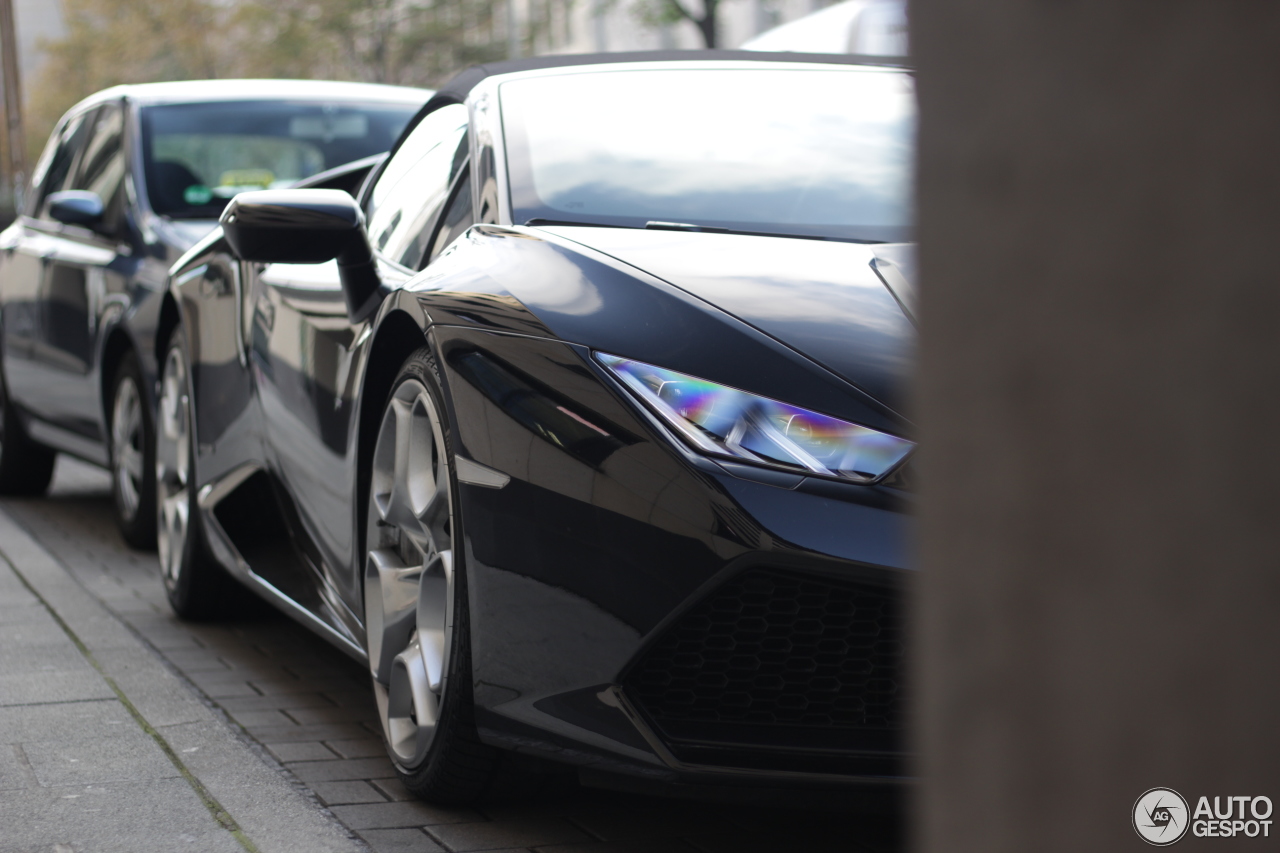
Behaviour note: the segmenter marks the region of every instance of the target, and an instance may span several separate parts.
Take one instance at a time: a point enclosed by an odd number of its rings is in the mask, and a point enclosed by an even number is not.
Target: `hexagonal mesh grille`
[[[658,724],[689,721],[760,727],[791,726],[889,731],[903,727],[904,694],[900,680],[903,631],[898,595],[881,587],[770,569],[751,569],[728,582],[677,620],[627,675],[623,685],[631,699]]]

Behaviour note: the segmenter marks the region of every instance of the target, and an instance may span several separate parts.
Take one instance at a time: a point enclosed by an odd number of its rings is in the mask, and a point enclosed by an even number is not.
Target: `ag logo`
[[[1177,792],[1167,788],[1154,788],[1145,792],[1134,805],[1132,819],[1135,830],[1142,839],[1155,846],[1168,846],[1181,839],[1188,829],[1190,818],[1186,801]]]

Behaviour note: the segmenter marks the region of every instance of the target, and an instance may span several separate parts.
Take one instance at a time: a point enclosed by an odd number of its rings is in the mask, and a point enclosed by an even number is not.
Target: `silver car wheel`
[[[190,456],[191,450],[189,417],[190,407],[185,361],[180,347],[172,346],[167,354],[162,375],[156,448],[157,503],[159,512],[159,522],[157,530],[157,549],[166,586],[172,589],[178,580],[184,557],[189,528],[190,492]]]
[[[426,387],[416,379],[407,379],[397,389],[383,416],[374,452],[367,520],[368,551],[365,574],[365,609],[368,653],[375,694],[386,739],[394,758],[405,768],[413,769],[424,761],[434,738],[447,683],[453,622],[454,583],[452,541],[454,514],[442,417]]]
[[[124,376],[117,385],[112,411],[111,429],[113,474],[121,517],[132,521],[139,508],[144,473],[144,437],[142,404],[136,383],[131,376]]]

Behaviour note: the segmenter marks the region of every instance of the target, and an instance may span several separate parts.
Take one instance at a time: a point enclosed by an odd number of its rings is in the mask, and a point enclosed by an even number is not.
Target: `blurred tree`
[[[506,42],[495,21],[494,0],[78,0],[64,0],[66,36],[42,45],[48,57],[31,85],[27,129],[29,151],[36,156],[57,119],[79,99],[114,84],[203,78],[274,77],[347,80],[425,86],[437,85],[466,65],[503,57]]]
[[[525,0],[521,5],[520,19],[517,25],[519,49],[518,56],[532,56],[563,52],[564,46],[573,41],[573,13],[575,0]],[[617,0],[592,0],[597,14],[601,14],[606,7],[613,8]]]
[[[700,33],[706,48],[712,49],[718,47],[718,13],[720,0],[694,0],[702,9],[691,8],[685,0],[645,0],[636,7],[642,21],[651,26],[669,25],[687,21],[693,23]]]
[[[30,154],[36,157],[54,123],[70,106],[91,93],[115,84],[223,76],[231,58],[224,38],[228,6],[215,0],[166,0],[140,3],[135,0],[63,0],[66,30],[64,38],[41,44],[47,56],[29,91],[26,129]]]
[[[273,4],[240,2],[232,21],[243,45],[244,70],[252,76],[281,76],[344,79],[404,85],[434,86],[465,65],[502,57],[506,48],[495,35],[492,0],[279,0]]]

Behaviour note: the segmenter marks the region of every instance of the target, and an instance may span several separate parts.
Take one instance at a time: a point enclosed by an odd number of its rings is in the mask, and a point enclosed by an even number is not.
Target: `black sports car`
[[[435,801],[467,801],[483,793],[503,748],[577,764],[588,777],[693,783],[867,783],[902,777],[902,587],[912,438],[899,408],[911,356],[913,80],[905,70],[838,57],[711,53],[548,58],[472,68],[437,93],[358,194],[312,189],[242,193],[225,208],[222,227],[175,265],[166,302],[157,460],[162,572],[174,609],[191,617],[231,606],[236,579],[369,665],[389,751],[408,788]]]
[[[2,342],[0,493],[40,493],[47,487],[58,450],[112,468],[116,518],[129,543],[143,548],[154,542],[152,426],[158,372],[155,339],[169,267],[200,238],[211,232],[228,200],[241,190],[293,184],[354,160],[386,152],[432,93],[425,90],[363,84],[261,80],[253,81],[195,81],[115,87],[96,94],[72,108],[57,125],[36,167],[23,211],[12,226],[0,234],[0,338]]]

